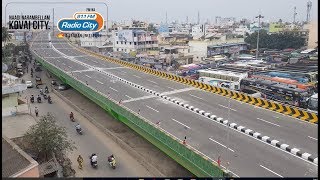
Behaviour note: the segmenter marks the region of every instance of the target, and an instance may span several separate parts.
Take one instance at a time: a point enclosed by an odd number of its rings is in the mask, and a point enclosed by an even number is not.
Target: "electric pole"
[[[258,50],[259,46],[259,38],[260,24],[260,19],[265,17],[260,14],[254,18],[258,18],[258,28],[257,41],[256,56],[256,61],[258,58],[259,48]]]

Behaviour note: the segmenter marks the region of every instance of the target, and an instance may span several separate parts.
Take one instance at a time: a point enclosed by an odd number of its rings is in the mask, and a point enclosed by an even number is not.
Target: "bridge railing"
[[[225,177],[231,175],[224,168],[219,167],[217,163],[191,146],[182,144],[181,140],[175,137],[160,127],[136,113],[103,94],[97,90],[93,89],[70,74],[65,73],[64,71],[50,63],[45,61],[34,52],[32,52],[38,62],[39,62],[47,69],[54,74],[64,82],[68,84],[97,104],[115,118],[128,126],[157,147],[173,159],[198,177]]]

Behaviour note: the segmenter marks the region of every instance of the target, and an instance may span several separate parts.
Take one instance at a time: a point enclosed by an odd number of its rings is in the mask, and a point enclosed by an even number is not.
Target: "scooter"
[[[37,100],[38,103],[41,103],[41,97],[38,97]]]
[[[34,97],[31,97],[30,99],[31,103],[34,103]]]

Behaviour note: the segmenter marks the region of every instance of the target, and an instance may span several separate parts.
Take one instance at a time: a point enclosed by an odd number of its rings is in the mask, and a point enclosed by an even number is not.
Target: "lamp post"
[[[259,48],[258,50],[259,46],[259,38],[260,24],[260,19],[265,17],[260,14],[254,18],[258,18],[258,31],[257,40],[256,55],[256,61],[258,58]]]

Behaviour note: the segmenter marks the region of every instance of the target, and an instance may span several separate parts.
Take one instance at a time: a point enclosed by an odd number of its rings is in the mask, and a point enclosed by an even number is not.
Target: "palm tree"
[[[12,35],[8,33],[8,29],[6,27],[2,27],[2,42],[6,42],[5,43],[11,40],[12,39]]]

